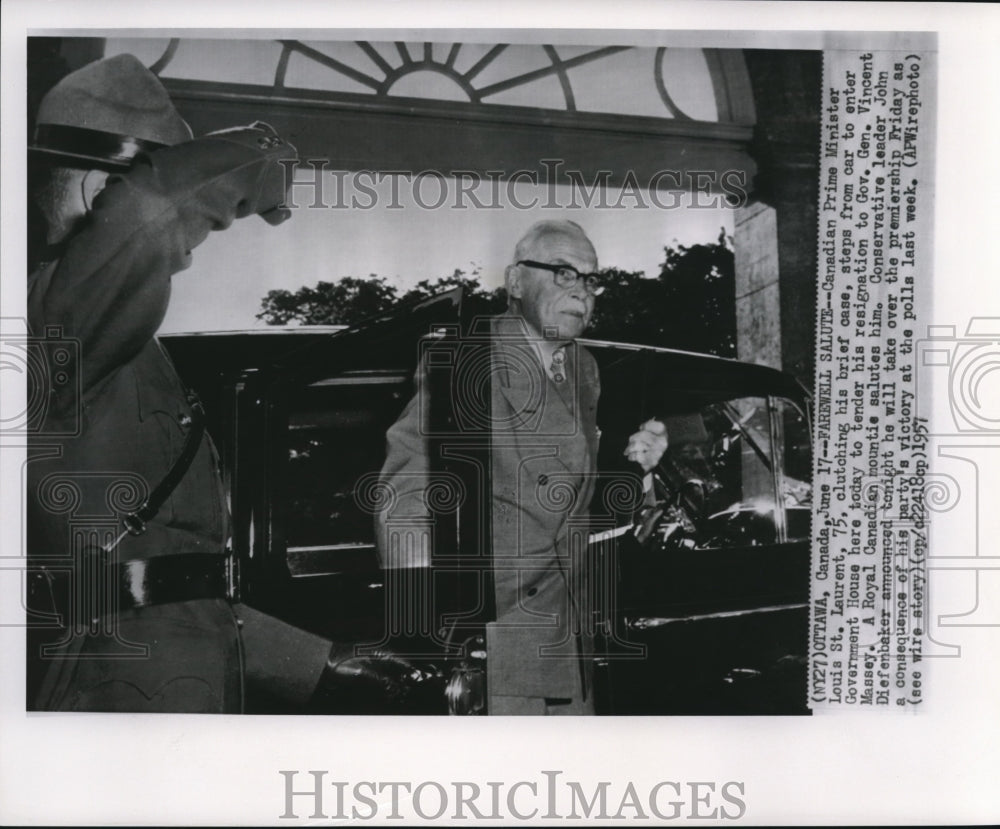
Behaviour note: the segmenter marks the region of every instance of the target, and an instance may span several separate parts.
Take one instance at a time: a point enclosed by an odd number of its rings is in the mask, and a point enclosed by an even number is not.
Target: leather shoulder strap
[[[187,391],[187,401],[192,411],[190,429],[180,453],[169,470],[138,509],[126,515],[123,519],[124,526],[129,534],[140,535],[145,531],[146,523],[155,516],[163,504],[184,477],[199,449],[203,439],[205,430],[205,416],[203,406],[194,391]]]

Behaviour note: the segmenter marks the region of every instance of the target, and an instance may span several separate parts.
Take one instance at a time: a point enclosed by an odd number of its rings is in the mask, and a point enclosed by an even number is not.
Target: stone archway
[[[257,119],[262,111],[296,144],[303,158],[335,157],[344,168],[381,171],[422,170],[551,174],[553,158],[591,182],[603,170],[607,186],[620,186],[629,174],[646,187],[664,170],[680,173],[680,179],[658,178],[659,186],[692,187],[691,173],[707,171],[714,176],[714,190],[725,173],[741,176],[751,197],[735,215],[736,295],[739,358],[786,369],[811,385],[816,253],[815,221],[821,53],[809,52],[499,43],[260,40],[239,41],[236,58],[211,61],[213,40],[149,38],[127,40],[91,38],[45,39],[66,72],[105,54],[134,51],[161,77],[196,134]],[[28,108],[56,78],[37,78]]]

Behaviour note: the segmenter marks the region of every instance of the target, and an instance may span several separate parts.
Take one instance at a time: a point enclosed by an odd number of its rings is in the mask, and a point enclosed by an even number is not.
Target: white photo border
[[[646,791],[660,781],[742,781],[747,823],[989,822],[996,817],[996,777],[1000,767],[997,645],[1000,627],[964,629],[962,657],[934,667],[926,710],[914,715],[825,715],[808,718],[611,718],[574,721],[316,717],[224,717],[25,714],[23,702],[23,638],[19,629],[0,628],[0,824],[285,824],[283,770],[329,770],[328,779],[353,781],[532,781],[555,769],[589,789],[604,779]],[[317,34],[311,27],[379,29],[381,37],[427,39],[434,29],[505,27],[527,41],[535,28],[576,26],[576,43],[614,28],[630,40],[637,29],[676,30],[680,42],[734,47],[833,48],[842,43],[878,48],[899,29],[938,33],[939,72],[933,322],[963,327],[972,316],[1000,315],[1000,290],[990,245],[1000,213],[1000,162],[995,151],[995,101],[1000,100],[999,12],[989,5],[718,3],[576,2],[368,4],[347,9],[327,3],[171,3],[37,4],[9,0],[3,5],[2,252],[2,317],[18,317],[24,304],[24,146],[25,35],[30,31],[95,29],[164,30],[189,22],[235,35],[261,36],[260,28]],[[1,545],[5,556],[20,545],[21,481],[23,449],[3,444]],[[970,531],[931,542],[965,548],[976,542]],[[18,599],[7,578],[0,580],[0,604]],[[995,617],[1000,596],[980,595],[979,602],[992,602]],[[7,377],[2,393],[16,393]],[[540,814],[524,823],[546,823]],[[729,30],[712,31],[723,20]]]

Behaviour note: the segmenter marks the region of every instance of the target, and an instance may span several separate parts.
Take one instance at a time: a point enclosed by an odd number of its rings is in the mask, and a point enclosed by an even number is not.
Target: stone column
[[[746,50],[745,55],[754,95],[757,114],[752,153],[759,167],[749,204],[737,210],[735,219],[737,334],[739,358],[785,369],[811,389],[813,381],[817,239],[817,211],[819,138],[822,56],[820,52]]]

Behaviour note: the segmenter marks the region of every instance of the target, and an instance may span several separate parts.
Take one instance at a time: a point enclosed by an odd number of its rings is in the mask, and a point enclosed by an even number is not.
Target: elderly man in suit
[[[41,101],[32,151],[34,196],[45,217],[51,249],[28,281],[28,322],[46,362],[45,371],[29,377],[29,397],[40,402],[41,419],[30,442],[27,482],[31,622],[28,653],[29,707],[54,710],[240,712],[246,683],[258,682],[270,696],[300,707],[319,694],[333,707],[349,697],[403,697],[412,668],[393,659],[358,659],[350,646],[337,646],[248,607],[232,605],[227,596],[228,512],[215,449],[203,428],[201,406],[185,389],[155,337],[168,305],[172,276],[190,265],[192,248],[236,219],[259,214],[272,225],[286,220],[284,160],[296,159],[296,150],[262,122],[194,138],[156,76],[129,54],[94,62],[66,76]]]
[[[490,364],[491,567],[496,616],[487,626],[487,681],[489,714],[593,714],[590,662],[593,618],[588,603],[588,507],[593,493],[599,437],[596,415],[601,383],[593,356],[575,341],[589,325],[600,290],[595,249],[581,227],[572,221],[542,221],[532,226],[516,246],[512,264],[505,269],[509,311],[489,320]],[[428,565],[427,550],[393,529],[429,512],[423,495],[432,476],[428,461],[427,406],[426,365],[417,371],[418,392],[387,435],[388,452],[381,479],[391,490],[390,506],[378,514],[377,528],[383,563],[389,570]],[[649,470],[667,447],[662,423],[646,423],[630,440],[625,455]],[[463,395],[458,385],[450,393]]]

